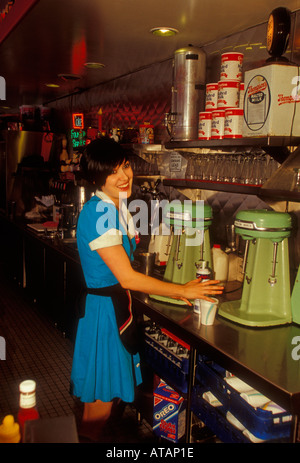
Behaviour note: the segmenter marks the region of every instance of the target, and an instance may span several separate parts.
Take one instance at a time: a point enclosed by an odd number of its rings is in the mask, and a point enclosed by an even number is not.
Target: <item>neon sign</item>
[[[73,113],[72,117],[73,121],[73,129],[83,129],[84,127],[84,117],[82,113]]]
[[[73,148],[77,148],[85,146],[87,143],[86,136],[87,134],[85,130],[81,130],[71,129],[71,137]]]

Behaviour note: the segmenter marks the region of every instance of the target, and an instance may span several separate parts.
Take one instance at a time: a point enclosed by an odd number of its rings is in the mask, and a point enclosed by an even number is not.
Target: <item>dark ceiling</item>
[[[153,63],[169,59],[177,48],[189,45],[202,46],[247,28],[267,21],[270,12],[277,6],[285,6],[293,11],[299,8],[299,0],[278,1],[272,0],[253,0],[247,3],[234,0],[166,0],[59,0],[38,0],[1,43],[0,50],[1,76],[6,80],[6,101],[1,101],[2,105],[15,109],[24,104],[43,104],[79,89],[85,89],[129,73]],[[155,26],[168,26],[179,30],[177,36],[160,38],[152,35],[149,31]],[[101,70],[87,69],[83,63],[96,61],[106,65]],[[15,4],[8,13],[7,17],[0,25],[0,31],[8,17],[14,19],[14,10],[23,0],[15,0]],[[61,78],[61,74],[76,75],[79,79],[73,80]],[[59,84],[58,88],[47,88],[47,83]]]

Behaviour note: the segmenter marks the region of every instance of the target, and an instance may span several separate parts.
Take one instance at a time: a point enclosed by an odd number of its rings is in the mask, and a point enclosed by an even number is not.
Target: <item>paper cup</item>
[[[218,299],[214,298],[210,298],[214,300],[214,302],[210,302],[205,300],[201,300],[201,324],[206,325],[212,325],[214,322],[218,304],[219,303]]]

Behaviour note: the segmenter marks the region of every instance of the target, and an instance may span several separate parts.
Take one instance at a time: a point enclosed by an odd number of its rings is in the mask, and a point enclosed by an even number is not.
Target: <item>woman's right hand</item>
[[[200,279],[196,279],[189,282],[182,286],[183,290],[184,296],[175,298],[185,302],[190,306],[194,305],[189,300],[200,299],[204,299],[208,301],[213,302],[213,300],[208,296],[222,294],[225,287],[220,285],[220,280],[207,280],[203,282],[200,277]]]

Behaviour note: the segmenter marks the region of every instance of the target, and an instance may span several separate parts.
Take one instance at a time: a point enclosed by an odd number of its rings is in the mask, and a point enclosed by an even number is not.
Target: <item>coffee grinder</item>
[[[196,278],[196,273],[203,261],[207,263],[208,267],[212,268],[212,261],[210,241],[209,228],[212,222],[212,208],[208,205],[204,205],[202,201],[186,201],[182,203],[178,201],[174,201],[166,205],[163,212],[163,223],[167,226],[168,232],[168,238],[169,256],[164,275],[163,280],[169,282],[180,284],[184,284]],[[178,305],[185,305],[187,304],[183,301],[156,295],[151,295],[151,298],[164,302],[167,302]]]
[[[244,277],[242,296],[240,300],[222,303],[219,308],[219,315],[238,323],[249,326],[258,327],[274,326],[284,324],[291,323],[292,319],[291,310],[290,283],[288,246],[288,238],[291,234],[292,224],[291,216],[287,213],[278,212],[267,210],[249,210],[238,212],[234,223],[236,232],[246,241],[243,269]]]

